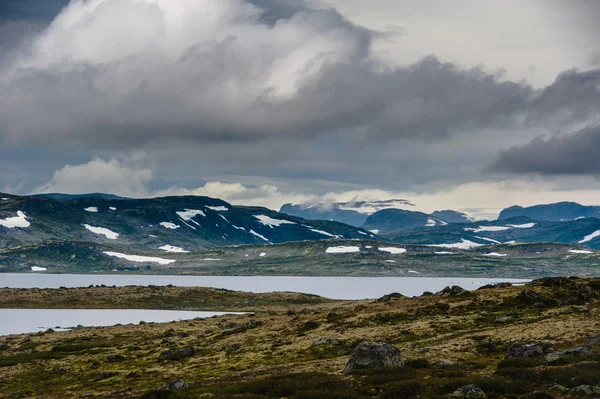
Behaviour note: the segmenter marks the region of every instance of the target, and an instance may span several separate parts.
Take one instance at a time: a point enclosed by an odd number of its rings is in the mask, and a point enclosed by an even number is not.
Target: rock
[[[315,321],[306,321],[308,322],[304,323],[303,328],[305,330],[312,330],[317,328],[321,325],[317,322]]]
[[[588,357],[594,354],[592,348],[588,346],[582,346],[578,347],[572,348],[566,350],[558,351],[553,352],[546,355],[545,358],[548,362],[552,363],[557,361],[565,356],[569,356]]]
[[[587,343],[588,346],[595,345],[600,345],[600,336],[596,336],[589,339]]]
[[[467,385],[459,388],[453,393],[447,396],[450,398],[458,398],[481,399],[485,399],[487,398],[483,390],[477,385],[471,384],[472,385]]]
[[[461,294],[467,292],[467,290],[466,290],[461,287],[457,285],[451,286],[449,294],[452,295],[456,295]]]
[[[450,305],[446,303],[437,303],[433,306],[438,309],[442,311],[448,311],[450,309]]]
[[[554,384],[551,388],[550,386],[550,390],[555,391],[561,392],[562,393],[566,393],[570,391],[569,388],[567,388],[559,384]]]
[[[313,347],[326,345],[327,346],[340,346],[342,342],[338,339],[326,338],[321,338],[316,340],[310,345]]]
[[[61,367],[53,367],[51,370],[52,373],[58,375],[63,375],[67,373],[66,369],[65,369]]]
[[[159,355],[159,360],[178,360],[193,356],[195,353],[195,347],[189,346],[181,349],[169,350],[164,352]]]
[[[435,294],[433,293],[428,291],[424,291],[426,292],[423,292],[422,296],[432,296]]]
[[[227,351],[233,352],[231,351],[237,351],[241,349],[241,344],[237,343],[236,343],[228,346]]]
[[[108,361],[106,362],[112,363],[125,361],[126,359],[124,356],[120,355],[108,355],[106,359]]]
[[[4,344],[0,344],[0,351],[2,351],[10,349],[10,346],[8,344],[2,343]]]
[[[182,379],[177,379],[175,380],[170,382],[166,384],[159,387],[158,389],[160,390],[181,391],[187,389],[188,389],[188,384]]]
[[[530,305],[541,304],[545,305],[549,305],[556,304],[556,301],[541,294],[540,294],[535,291],[528,289],[526,289],[516,296],[515,299],[516,301]]]
[[[540,283],[544,286],[560,286],[567,287],[571,288],[577,286],[578,284],[572,280],[566,277],[544,277],[544,278],[533,280],[533,283],[539,282]]]
[[[502,317],[497,317],[495,320],[496,323],[506,323],[513,319],[509,316],[500,316]]]
[[[49,333],[47,334],[51,333],[54,333],[55,331],[54,329],[50,328],[49,328],[43,333]]]
[[[390,344],[382,342],[373,342],[365,341],[358,344],[352,351],[347,364],[343,372],[348,373],[357,369],[373,368],[390,367],[401,367],[404,363],[400,350],[394,346]]]
[[[600,386],[582,385],[580,385],[570,390],[570,392],[580,394],[585,394],[583,395],[598,397],[599,394],[600,396]]]
[[[553,345],[549,343],[542,343],[540,344],[515,344],[510,346],[506,351],[505,358],[530,358],[543,357]]]
[[[439,367],[448,367],[456,365],[456,362],[451,361],[447,359],[443,359],[436,362],[434,366]]]
[[[376,302],[388,302],[392,300],[393,299],[397,299],[404,298],[405,296],[399,293],[392,293],[382,296],[382,297],[377,299]]]

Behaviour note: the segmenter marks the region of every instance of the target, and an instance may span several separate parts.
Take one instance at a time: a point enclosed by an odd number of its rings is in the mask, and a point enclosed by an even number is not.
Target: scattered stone
[[[63,375],[67,373],[67,370],[61,367],[55,366],[57,367],[53,367],[51,370],[52,373],[58,375]]]
[[[164,352],[159,355],[159,360],[180,360],[189,357],[193,356],[195,353],[195,349],[193,346],[189,346],[181,349],[169,350]]]
[[[459,388],[453,393],[447,396],[450,398],[458,398],[479,399],[487,399],[486,395],[482,389],[478,385],[471,384]]]
[[[548,351],[552,347],[552,343],[543,343],[539,344],[515,344],[510,346],[506,351],[505,358],[530,358],[543,357]]]
[[[448,367],[456,365],[456,362],[451,361],[447,359],[443,359],[436,362],[434,366],[439,367]]]
[[[312,347],[321,346],[340,346],[342,342],[338,339],[326,338],[322,338],[315,340],[311,345]]]
[[[126,360],[126,359],[124,356],[116,354],[117,355],[113,354],[112,355],[108,355],[106,360],[110,363],[122,362]]]
[[[432,296],[436,294],[433,293],[428,291],[424,291],[426,292],[423,292],[422,296]]]
[[[177,379],[175,380],[170,382],[166,384],[159,387],[158,389],[160,390],[181,391],[187,389],[188,389],[188,384],[182,379]]]
[[[579,385],[571,390],[570,392],[590,396],[594,395],[594,397],[598,397],[599,394],[600,396],[600,386],[583,385]]]
[[[496,323],[506,323],[512,320],[512,317],[510,316],[499,316],[501,317],[497,317],[495,320]]]
[[[382,342],[373,342],[365,341],[358,344],[352,351],[346,366],[343,372],[348,373],[357,369],[373,368],[390,367],[401,367],[404,363],[400,350],[394,346],[390,344]]]
[[[399,293],[392,293],[383,296],[375,301],[378,302],[389,302],[393,299],[397,299],[404,298],[405,296]]]

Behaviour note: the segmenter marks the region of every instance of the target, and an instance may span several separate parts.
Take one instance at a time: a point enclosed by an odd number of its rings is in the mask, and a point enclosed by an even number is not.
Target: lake
[[[47,309],[0,309],[0,335],[18,334],[44,331],[50,328],[55,329],[59,327],[66,329],[79,325],[88,327],[111,326],[118,324],[140,323],[140,321],[161,323],[199,318],[204,318],[229,314],[241,314],[233,312],[205,312],[150,310],[127,310]]]
[[[124,286],[131,285],[164,285],[209,287],[256,293],[262,293],[278,291],[287,291],[313,294],[333,299],[344,299],[353,300],[377,298],[393,292],[397,292],[407,296],[419,296],[425,291],[437,292],[447,286],[458,285],[468,290],[474,290],[484,285],[501,282],[524,283],[530,281],[525,279],[473,278],[398,277],[344,277],[248,276],[188,276],[166,275],[98,275],[92,274],[82,275],[33,273],[27,274],[0,274],[0,287],[27,288],[86,287],[90,285]]]

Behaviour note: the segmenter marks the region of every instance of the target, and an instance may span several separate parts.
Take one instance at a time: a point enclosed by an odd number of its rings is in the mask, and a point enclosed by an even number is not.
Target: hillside
[[[233,206],[226,202],[218,199],[191,196],[142,199],[117,199],[96,195],[88,196],[62,197],[56,201],[57,194],[50,197],[29,196],[25,197],[0,194],[0,248],[9,248],[21,245],[31,245],[50,240],[54,240],[123,246],[140,251],[184,252],[229,245],[277,243],[302,240],[317,240],[335,237],[352,238],[362,238],[375,237],[372,233],[337,222],[323,221],[310,221],[259,207]]]
[[[411,298],[399,294],[387,295],[376,300],[352,301],[326,301],[289,294],[267,294],[257,295],[222,291],[215,301],[261,301],[254,313],[159,324],[149,323],[92,328],[78,328],[65,332],[46,331],[38,333],[0,337],[0,398],[45,398],[49,399],[94,398],[184,399],[201,398],[230,399],[399,399],[486,398],[544,399],[593,398],[600,388],[600,339],[598,335],[600,283],[598,279],[555,278],[538,280],[521,288],[503,284],[468,292],[459,287],[450,287],[434,295],[430,293]],[[110,293],[128,303],[165,294],[177,306],[188,306],[188,300],[214,294],[192,288],[144,287],[126,288],[90,287],[76,290],[86,297],[100,299]],[[60,290],[22,290],[3,291],[23,299],[24,304],[35,304],[36,298],[59,299],[65,294]],[[369,342],[377,342],[393,351],[396,362],[373,361]],[[348,364],[356,365],[363,358],[365,367],[344,371]],[[456,394],[467,387],[478,396]]]
[[[591,217],[596,218],[600,217],[600,206],[586,206],[573,202],[561,202],[559,203],[538,205],[527,207],[515,206],[504,209],[499,215],[498,220],[509,219],[515,217],[527,217],[533,220],[546,221],[568,221]]]

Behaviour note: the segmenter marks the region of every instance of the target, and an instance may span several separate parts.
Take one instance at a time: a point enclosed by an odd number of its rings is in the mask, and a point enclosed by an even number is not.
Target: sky
[[[0,0],[0,191],[17,194],[106,192],[132,197],[191,194],[219,197],[235,204],[262,205],[276,210],[284,203],[408,199],[418,210],[457,209],[479,218],[493,218],[503,206],[570,201],[600,205],[600,52],[599,31],[600,3],[594,0],[369,0],[21,0]]]

